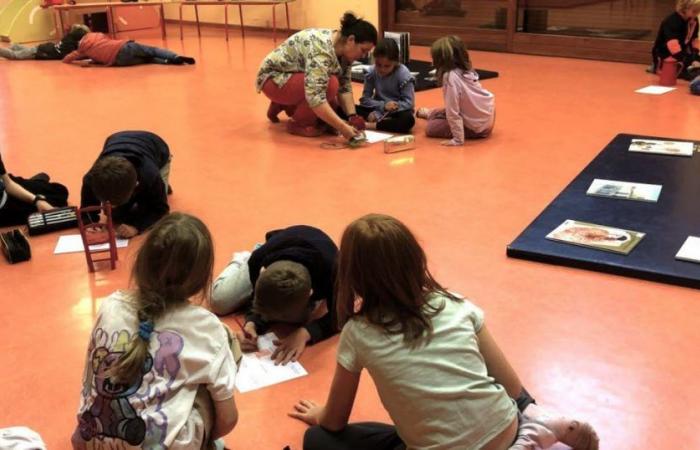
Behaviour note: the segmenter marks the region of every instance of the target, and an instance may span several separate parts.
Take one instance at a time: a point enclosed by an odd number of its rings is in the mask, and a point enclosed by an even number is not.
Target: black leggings
[[[66,187],[60,184],[56,183],[47,182],[43,180],[29,179],[9,175],[11,179],[28,191],[34,194],[42,194],[52,206],[59,207],[67,206],[68,191]],[[8,194],[4,207],[0,209],[0,225],[1,227],[27,224],[28,215],[37,211],[36,206],[16,199]]]
[[[402,134],[409,133],[415,124],[415,119],[412,110],[404,110],[389,114],[386,118],[377,123],[377,130]],[[375,110],[361,105],[357,105],[356,108],[357,114],[366,119]]]
[[[394,426],[385,424],[370,422],[349,424],[341,432],[330,432],[318,426],[310,427],[304,435],[303,450],[354,450],[358,449],[367,450],[405,450],[406,446],[398,435]],[[536,402],[524,388],[516,401],[519,411],[523,412],[527,406]]]

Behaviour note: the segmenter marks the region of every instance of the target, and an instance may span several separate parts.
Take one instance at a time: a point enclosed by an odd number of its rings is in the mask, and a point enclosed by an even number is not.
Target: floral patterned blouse
[[[351,81],[350,64],[341,63],[335,52],[333,41],[333,30],[327,29],[305,29],[293,35],[266,56],[261,65],[256,80],[256,90],[261,93],[264,84],[268,78],[272,79],[277,86],[282,87],[291,77],[295,73],[305,73],[305,97],[311,108],[317,107],[327,101],[326,93],[330,75],[338,75],[340,84],[339,94],[352,92]]]

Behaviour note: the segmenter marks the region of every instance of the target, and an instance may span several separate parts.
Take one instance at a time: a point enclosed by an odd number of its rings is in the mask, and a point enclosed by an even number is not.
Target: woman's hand
[[[398,110],[399,106],[397,102],[393,101],[390,101],[386,103],[384,107],[385,110],[391,112]]]
[[[306,400],[300,400],[294,407],[294,411],[287,414],[291,417],[295,418],[304,422],[311,426],[318,425],[321,414],[323,410],[323,406],[317,405],[314,401]]]
[[[355,136],[359,135],[360,133],[356,128],[348,124],[344,124],[344,126],[339,130],[342,135],[347,139],[349,140],[353,138]]]

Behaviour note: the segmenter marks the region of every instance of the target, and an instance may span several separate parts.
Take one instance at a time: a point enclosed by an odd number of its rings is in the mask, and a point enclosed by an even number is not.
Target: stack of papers
[[[639,89],[635,91],[637,93],[653,95],[661,95],[667,93],[676,89],[675,87],[670,87],[654,85],[651,85],[646,87]]]
[[[61,254],[83,252],[84,248],[81,236],[79,235],[68,235],[60,236],[55,249],[54,254]],[[91,245],[90,247],[91,251],[105,251],[109,249],[109,244],[101,244],[99,245]],[[116,239],[116,244],[117,248],[123,248],[127,247],[129,242],[128,239]]]
[[[275,365],[273,360],[270,358],[276,347],[273,343],[277,338],[273,332],[258,337],[258,345],[259,351],[255,353],[248,353],[243,355],[236,377],[236,386],[240,393],[248,392],[308,375],[307,371],[297,362],[290,362],[285,365]]]
[[[700,237],[689,236],[681,248],[676,255],[676,259],[691,262],[700,263]]]

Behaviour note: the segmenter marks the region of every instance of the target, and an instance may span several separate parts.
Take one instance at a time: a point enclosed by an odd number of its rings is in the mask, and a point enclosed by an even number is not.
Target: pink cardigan
[[[463,71],[459,68],[443,74],[443,91],[446,115],[452,134],[454,143],[464,144],[464,129],[467,128],[476,133],[482,133],[492,128],[494,119],[495,105],[495,98],[493,94],[482,87],[478,80],[478,74],[473,71]]]

